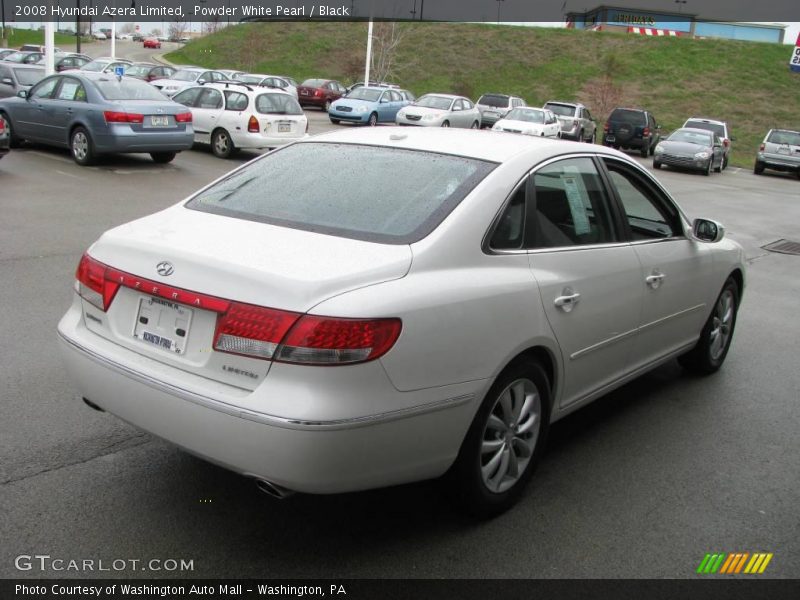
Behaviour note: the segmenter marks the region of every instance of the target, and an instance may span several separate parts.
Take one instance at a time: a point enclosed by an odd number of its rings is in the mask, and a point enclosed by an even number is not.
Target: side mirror
[[[387,98],[382,98],[380,101],[380,103],[388,103],[389,101],[389,99]]]
[[[706,219],[698,218],[693,221],[692,226],[692,231],[693,235],[697,240],[710,243],[715,243],[720,241],[723,239],[725,231],[723,226],[719,223],[715,221]]]
[[[197,83],[201,85],[206,83],[206,80],[202,78],[197,80]]]
[[[20,90],[17,94],[17,96],[21,98],[26,99],[28,98],[28,90]]]
[[[0,78],[0,83],[8,85],[13,85],[14,82],[13,81],[10,77],[5,77],[1,79]]]

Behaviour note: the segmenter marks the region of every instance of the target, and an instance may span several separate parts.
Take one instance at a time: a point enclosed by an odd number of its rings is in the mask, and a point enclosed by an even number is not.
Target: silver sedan
[[[397,125],[406,125],[436,127],[454,127],[478,129],[480,127],[481,117],[480,113],[473,102],[465,97],[446,94],[426,94],[418,99],[412,104],[400,110],[397,115],[396,120]]]

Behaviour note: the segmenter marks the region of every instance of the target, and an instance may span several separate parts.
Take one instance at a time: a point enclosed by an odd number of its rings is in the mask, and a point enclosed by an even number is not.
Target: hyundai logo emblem
[[[167,276],[171,275],[174,271],[174,267],[169,261],[163,261],[157,264],[156,269],[159,275],[163,276]]]

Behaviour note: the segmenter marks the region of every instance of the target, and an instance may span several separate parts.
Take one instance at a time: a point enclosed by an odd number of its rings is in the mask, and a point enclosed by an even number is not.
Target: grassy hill
[[[600,121],[607,117],[608,108],[602,106],[602,93],[623,105],[648,107],[653,112],[666,132],[680,126],[688,116],[706,116],[728,120],[735,135],[733,165],[752,167],[755,150],[769,127],[800,127],[800,76],[789,71],[790,46],[725,40],[697,40],[677,38],[651,38],[629,34],[477,24],[406,23],[399,26],[403,36],[391,78],[418,95],[430,91],[462,93],[475,99],[485,91],[503,92],[522,96],[532,106],[554,99],[584,101]],[[289,75],[300,81],[308,77],[329,77],[345,82],[362,79],[367,27],[365,23],[258,23],[237,25],[193,42],[166,57],[173,62]]]
[[[35,44],[44,45],[44,31],[14,28],[8,28],[7,33],[7,46],[10,48],[18,48],[25,44]],[[76,38],[73,36],[55,33],[55,46],[74,46]]]

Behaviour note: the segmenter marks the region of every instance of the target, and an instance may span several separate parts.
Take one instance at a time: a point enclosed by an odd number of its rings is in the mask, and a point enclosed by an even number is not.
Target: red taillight
[[[5,130],[5,121],[1,116],[0,118],[0,132],[4,132]]]
[[[342,319],[309,315],[304,315],[297,321],[279,347],[275,357],[277,361],[303,364],[324,365],[351,364],[374,360],[385,354],[392,347],[399,337],[402,327],[401,321],[395,318],[362,320],[358,319]]]
[[[314,91],[314,96],[317,97],[321,96],[322,94],[322,92],[318,89]]]
[[[728,147],[730,143],[730,140],[726,138],[724,140],[723,138],[723,143],[724,147]]]
[[[213,347],[219,351],[250,356],[257,358],[272,359],[280,342],[299,317],[298,313],[279,310],[234,302],[221,317],[218,324]]]
[[[182,112],[175,115],[175,121],[178,123],[192,123],[192,112]]]
[[[77,291],[80,296],[101,310],[106,311],[110,305],[120,285],[107,278],[108,267],[102,263],[91,258],[88,254],[84,254],[80,261],[76,272],[77,286]]]
[[[143,123],[144,118],[142,114],[130,113],[115,111],[104,111],[104,118],[107,123]]]
[[[643,131],[643,137],[647,137],[650,135],[650,131],[648,127],[645,127]]]
[[[761,143],[758,150],[763,152],[765,149],[765,144],[763,143]]]
[[[248,132],[255,133],[259,133],[260,129],[259,123],[255,116],[251,115],[248,122]]]

